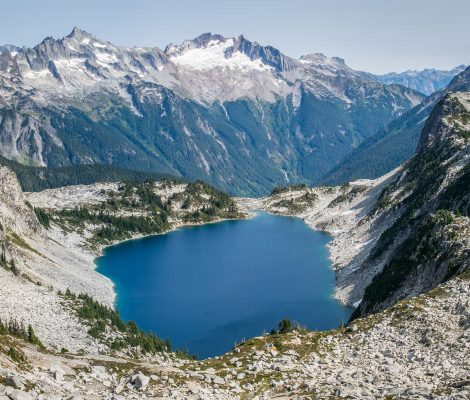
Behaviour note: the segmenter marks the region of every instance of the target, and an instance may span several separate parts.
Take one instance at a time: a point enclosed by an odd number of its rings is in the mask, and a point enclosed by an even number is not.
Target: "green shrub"
[[[294,326],[292,322],[288,319],[284,319],[280,321],[278,327],[279,333],[282,334],[288,333],[294,330]]]
[[[129,347],[140,347],[143,353],[155,353],[165,351],[171,351],[171,344],[169,340],[163,340],[152,333],[143,332],[137,325],[135,321],[124,322],[120,317],[118,312],[100,303],[87,294],[80,294],[77,296],[67,289],[66,293],[64,297],[72,301],[78,302],[74,307],[77,316],[85,322],[90,328],[88,332],[92,337],[106,341],[105,333],[107,327],[121,333],[120,337],[107,344],[115,351],[126,349]]]
[[[9,356],[12,361],[17,363],[22,362],[26,361],[25,360],[23,355],[13,347],[10,347],[6,354]]]
[[[49,214],[43,209],[34,207],[36,208],[33,209],[39,222],[45,227],[48,229],[50,226],[50,218]]]
[[[454,219],[453,213],[448,210],[445,210],[441,209],[436,212],[434,216],[434,222],[440,224],[447,225],[453,223]]]
[[[11,319],[8,321],[4,322],[0,319],[0,334],[5,334],[13,336],[27,341],[32,344],[38,345],[38,346],[43,348],[44,346],[36,335],[33,328],[31,324],[28,325],[28,328],[25,328],[24,324],[19,322],[15,319]]]

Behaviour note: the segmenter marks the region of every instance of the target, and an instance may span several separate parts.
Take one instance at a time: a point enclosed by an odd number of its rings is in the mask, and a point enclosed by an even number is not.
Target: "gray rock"
[[[9,396],[10,399],[13,400],[33,400],[33,397],[28,393],[21,390],[15,389]]]
[[[245,383],[243,386],[243,388],[250,392],[252,392],[254,389],[253,385],[252,385],[249,383]]]
[[[120,394],[124,389],[124,386],[120,384],[114,389],[114,393],[116,394]]]
[[[225,384],[225,379],[219,376],[215,376],[213,379],[213,383],[216,384],[221,385]]]
[[[47,400],[62,400],[62,396],[60,394],[54,393],[44,393],[38,397],[38,399]]]
[[[470,380],[462,380],[460,381],[454,382],[454,383],[450,385],[455,388],[459,388],[470,385]]]
[[[18,376],[13,375],[6,377],[5,383],[6,385],[20,390],[24,389],[24,385],[23,380],[18,377]]]
[[[140,389],[141,389],[145,388],[148,384],[150,380],[151,379],[147,376],[141,373],[134,375],[131,380],[135,388]]]
[[[204,380],[204,376],[201,374],[197,372],[189,372],[189,376],[193,379],[198,380]]]
[[[336,388],[334,391],[334,395],[340,397],[347,397],[354,396],[356,393],[356,388],[352,385],[344,385],[339,388]]]
[[[63,381],[65,372],[62,369],[58,368],[54,373],[53,375],[55,380],[58,381]]]
[[[106,373],[106,368],[103,366],[92,366],[91,369],[91,374],[96,375],[103,374],[101,373]]]
[[[389,396],[399,396],[403,393],[405,389],[397,387],[393,388],[391,388],[387,389],[386,394]]]

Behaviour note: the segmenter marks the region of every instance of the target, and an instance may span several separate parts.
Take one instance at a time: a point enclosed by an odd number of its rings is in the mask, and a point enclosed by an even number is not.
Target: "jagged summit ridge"
[[[42,104],[49,103],[51,98],[77,96],[106,89],[116,92],[131,103],[127,88],[130,83],[142,83],[162,86],[173,91],[179,96],[206,103],[244,98],[251,98],[272,102],[279,97],[286,97],[296,92],[303,82],[306,89],[321,97],[336,97],[350,102],[342,92],[345,84],[331,81],[333,75],[356,79],[365,77],[364,73],[355,71],[347,66],[343,59],[337,57],[329,58],[321,54],[307,55],[297,61],[271,46],[264,46],[241,35],[229,39],[219,34],[206,33],[178,45],[170,44],[163,50],[156,47],[121,47],[100,39],[78,27],[74,27],[71,33],[60,39],[48,37],[32,48],[19,49],[9,46],[2,47],[2,59],[0,63],[0,78],[9,89],[5,94],[0,90],[0,96],[4,97],[6,102],[13,100],[10,96],[13,92],[27,94],[31,89],[35,92],[32,98]],[[159,98],[154,89],[150,97]]]
[[[237,53],[243,54],[253,61],[259,60],[264,64],[273,68],[279,71],[288,71],[294,67],[295,61],[281,53],[281,51],[271,46],[263,46],[256,42],[253,42],[245,38],[242,34],[231,38],[227,38],[219,34],[205,33],[191,40],[186,40],[180,45],[171,44],[166,47],[165,52],[169,57],[175,57],[180,56],[186,52],[195,49],[205,49],[220,45],[224,56],[227,59],[231,58]]]

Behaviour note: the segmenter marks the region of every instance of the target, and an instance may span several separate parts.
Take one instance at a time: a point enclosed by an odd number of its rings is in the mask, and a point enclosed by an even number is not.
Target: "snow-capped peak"
[[[21,49],[18,47],[13,45],[7,44],[5,45],[0,45],[0,54],[4,52],[16,53],[20,51]]]
[[[212,37],[209,41],[205,41],[203,46],[191,46],[187,47],[182,51],[178,51],[175,56],[170,56],[171,61],[178,65],[197,70],[207,70],[215,68],[224,68],[233,70],[240,69],[249,69],[261,71],[270,69],[271,67],[264,64],[261,59],[251,59],[245,54],[239,51],[227,51],[234,48],[234,38],[229,39],[217,37]]]
[[[158,48],[134,48],[115,46],[75,26],[70,34],[60,39],[47,38],[33,48],[22,48],[14,58],[6,52],[0,56],[0,79],[19,92],[27,93],[36,88],[36,99],[46,104],[61,96],[66,99],[104,90],[113,91],[131,101],[126,89],[129,84],[146,86],[145,97],[158,97],[158,85],[174,91],[177,95],[206,103],[230,100],[246,97],[272,101],[279,97],[285,97],[299,89],[298,80],[306,90],[313,91],[318,95],[345,98],[334,77],[362,77],[359,73],[347,67],[342,59],[317,54],[305,56],[300,60],[291,59],[273,46],[264,46],[241,35],[229,38],[218,34],[206,33],[177,45],[171,44],[163,51]],[[10,90],[0,94],[4,99],[16,92]]]
[[[170,44],[166,47],[165,52],[176,64],[186,65],[195,69],[207,69],[219,67],[237,68],[272,69],[278,72],[284,71],[288,71],[294,68],[297,63],[292,59],[284,55],[277,49],[271,46],[263,46],[256,42],[249,41],[242,35],[230,38],[227,38],[219,34],[205,33],[193,39],[184,41],[181,45]]]
[[[228,39],[218,34],[207,33],[203,33],[194,39],[185,40],[182,44],[178,45],[171,43],[165,48],[165,53],[169,56],[176,56],[180,55],[186,51],[197,48],[202,48],[206,47],[209,43],[214,42],[222,42]]]

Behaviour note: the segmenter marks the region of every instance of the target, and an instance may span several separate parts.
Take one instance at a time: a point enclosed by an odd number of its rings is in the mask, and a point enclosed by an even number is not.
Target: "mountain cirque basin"
[[[128,241],[106,248],[103,256],[97,259],[98,271],[113,280],[117,293],[117,306],[123,319],[136,321],[143,329],[155,332],[161,337],[171,339],[173,347],[185,348],[203,358],[218,355],[231,349],[235,343],[270,330],[283,318],[289,318],[311,329],[323,330],[337,327],[348,320],[351,310],[333,299],[334,273],[330,268],[326,246],[330,236],[311,229],[299,219],[257,212],[256,216],[247,220],[228,221],[196,227],[186,227],[166,234]]]

